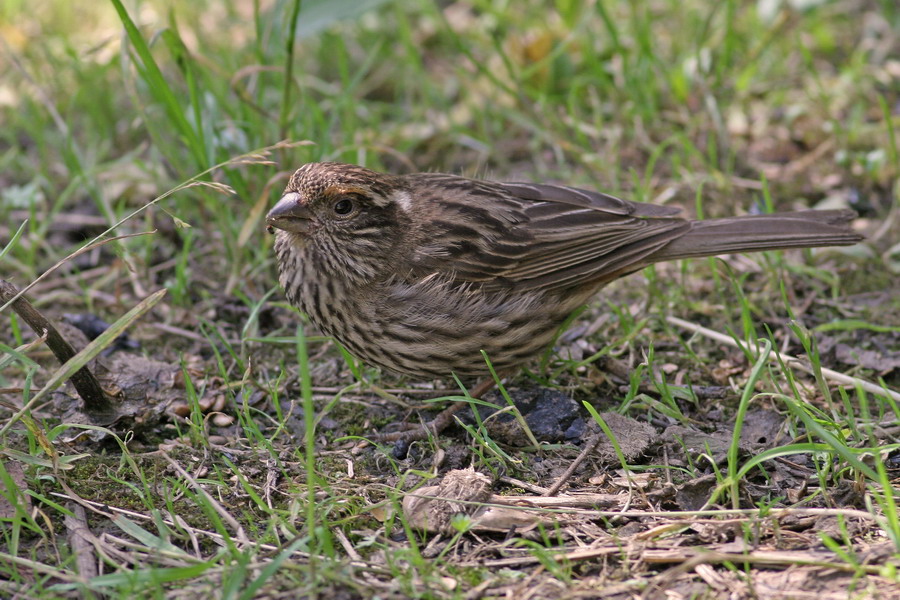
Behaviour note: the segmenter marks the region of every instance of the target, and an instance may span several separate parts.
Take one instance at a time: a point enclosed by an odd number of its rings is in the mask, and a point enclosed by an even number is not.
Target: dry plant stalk
[[[46,335],[46,343],[60,363],[64,364],[76,355],[76,351],[49,320],[45,317],[23,296],[15,297],[20,293],[16,286],[0,278],[0,303],[5,303],[15,298],[11,304],[12,309],[30,326],[38,337]],[[112,406],[107,395],[89,367],[86,365],[72,375],[71,380],[77,392],[84,402],[86,411],[93,413],[104,413],[112,410]]]

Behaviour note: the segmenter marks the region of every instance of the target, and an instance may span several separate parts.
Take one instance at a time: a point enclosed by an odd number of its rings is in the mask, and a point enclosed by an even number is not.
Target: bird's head
[[[273,234],[276,229],[286,232],[291,244],[311,245],[329,258],[368,276],[373,275],[374,264],[372,259],[390,260],[395,253],[394,247],[403,237],[403,231],[408,228],[411,197],[400,178],[376,172],[359,166],[332,162],[306,163],[292,175],[281,199],[269,212],[266,218],[267,230]]]

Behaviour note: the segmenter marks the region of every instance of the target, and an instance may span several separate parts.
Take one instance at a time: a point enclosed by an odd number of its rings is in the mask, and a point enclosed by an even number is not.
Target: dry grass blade
[[[896,401],[900,402],[900,392],[884,388],[868,381],[847,375],[823,367],[821,371],[824,377],[830,381],[844,385],[857,385],[868,392],[880,395],[888,395]],[[715,340],[730,346],[747,350],[745,346],[729,336],[696,324],[669,315],[666,319],[671,324]],[[798,358],[772,350],[769,356],[770,361],[781,361],[787,365],[807,373],[814,373],[811,369]]]
[[[176,472],[187,481],[189,482],[196,492],[203,496],[222,518],[233,530],[238,539],[243,543],[247,543],[249,541],[243,528],[237,520],[217,501],[211,496],[206,491],[179,463],[164,453],[163,456]]]
[[[261,221],[270,200],[271,191],[276,184],[279,184],[290,177],[291,172],[287,171],[281,171],[270,178],[266,183],[253,206],[249,212],[242,226],[237,239],[237,246],[244,247],[249,239],[255,226]]]
[[[84,578],[89,579],[97,575],[97,567],[91,542],[93,536],[89,530],[85,511],[82,506],[76,504],[70,507],[73,515],[66,515],[64,522],[69,534],[69,542],[75,555],[79,574]]]
[[[219,169],[229,166],[245,164],[270,164],[267,158],[272,151],[312,144],[313,142],[305,141],[293,142],[285,140],[263,148],[253,150],[215,165],[199,173],[141,206],[118,221],[80,248],[65,257],[21,289],[17,295],[0,307],[0,313],[4,310],[17,298],[26,292],[53,272],[66,262],[100,245],[132,237],[150,234],[155,232],[144,232],[103,239],[123,224],[137,216],[150,207],[169,197],[179,191],[200,185],[214,189],[223,193],[234,193],[232,188],[226,185],[201,180],[207,175]]]
[[[126,239],[147,235],[153,235],[155,231],[142,232],[122,235],[104,239],[100,239],[105,233],[98,236],[95,239],[76,250],[57,262],[26,286],[22,288],[13,296],[5,301],[5,302],[0,308],[0,314],[13,303],[29,291],[31,288],[54,272],[61,266],[67,262],[83,254],[106,244]]]

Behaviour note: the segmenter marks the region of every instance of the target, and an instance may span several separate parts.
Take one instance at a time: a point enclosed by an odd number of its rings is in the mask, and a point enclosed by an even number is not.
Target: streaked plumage
[[[275,245],[281,282],[291,303],[307,314],[316,325],[366,362],[416,376],[485,375],[488,370],[479,350],[485,350],[499,371],[518,366],[545,349],[566,317],[608,282],[659,261],[736,252],[852,244],[862,239],[846,225],[856,215],[851,211],[810,211],[698,221],[680,218],[675,208],[626,201],[596,192],[555,185],[489,182],[442,174],[385,175],[357,166],[337,163],[310,163],[295,171],[281,200],[266,217],[269,228],[278,230]]]

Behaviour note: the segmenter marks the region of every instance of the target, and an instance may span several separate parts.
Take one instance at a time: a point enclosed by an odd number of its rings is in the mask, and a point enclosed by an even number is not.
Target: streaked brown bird
[[[489,371],[480,351],[484,349],[499,372],[517,367],[548,347],[565,318],[611,281],[661,261],[740,252],[853,244],[863,239],[848,226],[856,213],[848,210],[807,211],[695,221],[680,218],[676,208],[627,201],[600,193],[558,185],[480,181],[447,174],[425,173],[395,176],[348,164],[327,162],[305,164],[293,174],[280,201],[267,213],[268,230],[275,231],[280,282],[290,300],[320,328],[365,362],[415,376],[482,376]]]

